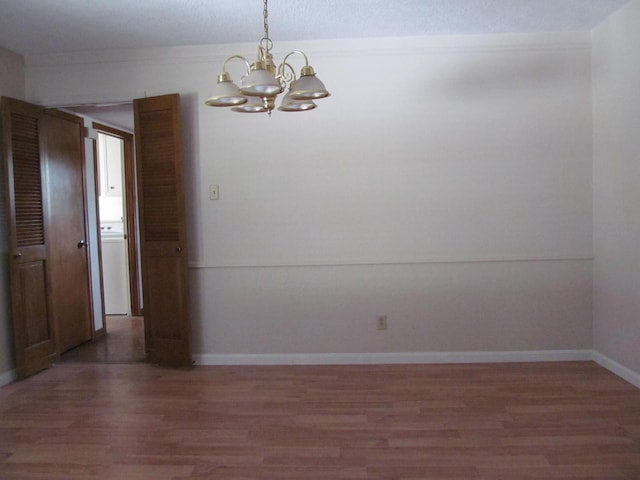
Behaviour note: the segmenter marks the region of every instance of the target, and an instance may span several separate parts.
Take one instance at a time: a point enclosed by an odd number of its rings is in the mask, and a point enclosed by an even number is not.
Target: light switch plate
[[[219,198],[219,185],[210,185],[210,200],[218,200]]]

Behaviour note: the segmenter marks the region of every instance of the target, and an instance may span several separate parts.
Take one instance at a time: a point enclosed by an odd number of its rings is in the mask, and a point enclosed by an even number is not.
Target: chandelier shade
[[[235,112],[246,113],[264,113],[269,111],[265,106],[262,98],[255,96],[251,96],[249,97],[245,97],[246,102],[242,104],[232,108],[231,110]]]
[[[217,84],[215,85],[213,93],[205,102],[206,105],[211,106],[233,106],[242,104],[247,102],[247,98],[241,93],[240,89],[236,84],[232,82],[230,75],[226,72],[223,74],[219,75]]]
[[[280,107],[278,107],[278,111],[293,112],[297,112],[310,110],[316,108],[317,106],[312,100],[304,99],[294,99],[292,96],[290,90],[283,98]]]
[[[240,89],[243,94],[251,96],[275,96],[282,92],[283,89],[281,85],[274,75],[261,65],[256,68],[256,67],[247,75],[242,78],[240,85]]]
[[[320,81],[313,73],[308,75],[302,75],[291,84],[291,90],[290,94],[293,99],[317,99],[329,97],[330,93],[326,89],[322,81]]]
[[[289,86],[289,90],[283,99],[278,110],[286,112],[295,112],[312,110],[318,106],[312,101],[330,96],[322,81],[317,78],[313,67],[309,65],[307,56],[303,51],[295,50],[287,54],[282,62],[276,67],[271,52],[273,43],[269,37],[267,0],[263,0],[264,36],[259,43],[257,60],[252,64],[244,57],[240,55],[231,55],[225,59],[222,72],[219,76],[211,96],[205,101],[206,105],[216,107],[232,107],[231,111],[245,113],[262,113],[266,112],[270,115],[275,106],[276,97]],[[244,62],[246,69],[246,74],[242,76],[239,86],[234,83],[226,69],[227,62],[233,59],[238,59]],[[303,56],[305,63],[298,78],[295,72],[288,60],[294,54]]]

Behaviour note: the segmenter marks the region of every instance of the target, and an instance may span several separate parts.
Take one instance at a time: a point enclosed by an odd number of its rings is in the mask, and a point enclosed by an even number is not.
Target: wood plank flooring
[[[200,367],[187,370],[164,369],[145,364],[62,364],[26,380],[0,389],[0,480],[46,479],[51,480],[152,480],[222,479],[229,480],[337,479],[558,480],[640,480],[640,391],[592,362],[524,364],[328,366]]]
[[[86,343],[78,347],[66,352],[62,356],[62,362],[86,362],[109,363],[129,363],[145,361],[144,328],[144,322],[143,317],[122,316],[108,315],[106,319],[107,333],[95,341]]]

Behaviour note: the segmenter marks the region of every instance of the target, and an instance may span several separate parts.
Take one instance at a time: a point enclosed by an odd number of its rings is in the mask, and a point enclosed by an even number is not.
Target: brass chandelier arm
[[[245,63],[248,74],[250,71],[250,64],[248,60],[244,57],[240,55],[232,55],[228,57],[224,61],[223,65],[222,74],[227,73],[226,67],[228,62],[233,59],[239,59],[241,60]]]
[[[284,57],[282,64],[285,64],[290,56],[296,54],[302,55],[304,57],[305,61],[305,66],[309,66],[309,63],[307,55],[302,51],[298,50],[294,50],[290,52]]]
[[[303,56],[305,60],[305,67],[309,67],[308,59],[307,55],[303,52],[298,50],[295,50],[288,53],[278,67],[278,77],[282,79],[287,83],[294,81],[297,79],[295,72],[293,68],[287,61],[290,56],[295,54],[299,54]],[[285,73],[285,66],[290,70],[290,74]]]
[[[289,63],[283,62],[278,66],[278,74],[276,78],[279,79],[280,83],[283,84],[283,89],[289,83],[296,80],[295,70]]]

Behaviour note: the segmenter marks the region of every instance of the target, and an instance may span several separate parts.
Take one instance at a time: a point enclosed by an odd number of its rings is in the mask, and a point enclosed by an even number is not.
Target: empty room
[[[506,479],[640,479],[640,145],[640,0],[370,0],[274,0],[166,1],[0,0],[0,65],[2,188],[0,299],[0,479],[157,479]]]

